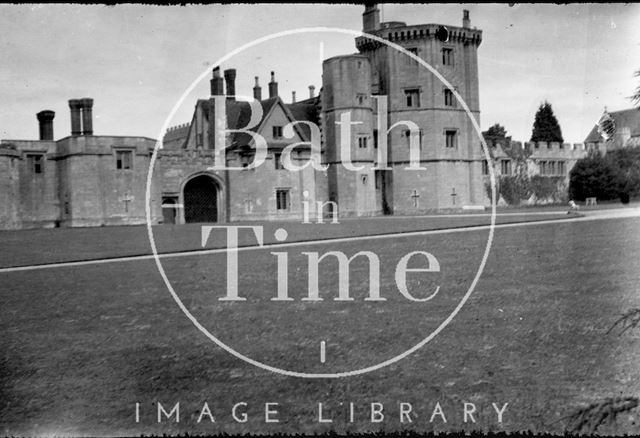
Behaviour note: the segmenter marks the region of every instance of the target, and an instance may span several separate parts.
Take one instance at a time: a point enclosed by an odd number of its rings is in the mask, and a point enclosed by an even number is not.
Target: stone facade
[[[535,142],[508,141],[504,144],[497,142],[488,142],[493,160],[495,176],[508,176],[514,174],[514,160],[511,153],[511,149],[524,151],[526,158],[528,176],[538,175],[563,177],[568,181],[570,171],[578,160],[585,157],[590,149],[604,148],[604,143],[591,144],[581,143]],[[483,177],[488,178],[488,169],[487,164],[483,164]]]
[[[28,141],[22,140],[3,140],[0,144],[0,198],[4,207],[0,212],[0,228],[9,229],[43,227],[74,226],[96,226],[145,223],[145,186],[151,153],[156,141],[147,138],[135,137],[77,135],[63,138],[57,141],[45,140]],[[159,192],[155,191],[151,197],[154,207],[152,216],[157,222],[160,217]],[[117,163],[123,154],[127,155],[128,164],[119,168]]]
[[[483,174],[487,170],[474,126],[455,94],[461,95],[476,123],[480,123],[477,50],[482,40],[482,32],[472,27],[466,10],[460,27],[434,24],[410,25],[400,22],[380,22],[377,6],[365,6],[363,31],[396,44],[428,63],[451,84],[456,93],[414,59],[367,36],[355,38],[358,52],[323,60],[321,92],[311,87],[309,99],[286,104],[279,96],[274,72],[268,85],[268,98],[263,98],[259,78],[255,77],[254,106],[234,99],[237,70],[213,71],[210,98],[197,100],[191,122],[168,129],[157,155],[151,187],[151,218],[153,223],[171,223],[258,220],[301,220],[306,210],[310,217],[335,214],[340,216],[407,215],[462,208],[471,205],[488,205]],[[155,141],[144,137],[93,136],[92,99],[70,99],[71,136],[53,141],[53,112],[39,112],[40,141],[1,141],[0,146],[0,197],[6,207],[0,214],[0,228],[141,224],[145,222],[145,191],[147,174]],[[573,150],[537,145],[532,152],[566,161],[566,173],[570,168]],[[283,151],[291,149],[292,164],[300,167],[317,157],[323,168],[309,165],[296,173],[282,168]],[[255,136],[265,139],[267,154],[259,166],[251,166],[260,158]],[[213,166],[220,161],[224,150],[226,168]],[[353,125],[344,124],[347,114]],[[255,110],[262,111],[262,117],[255,117]]]
[[[272,72],[268,99],[263,99],[257,76],[253,94],[263,109],[262,121],[250,130],[266,138],[269,153],[266,162],[256,169],[220,171],[208,170],[198,163],[206,158],[210,167],[217,149],[216,129],[237,129],[246,126],[248,104],[235,102],[231,95],[218,111],[226,111],[227,126],[215,126],[214,97],[235,90],[236,70],[230,69],[221,74],[215,69],[211,83],[211,99],[197,101],[191,124],[174,128],[167,133],[159,161],[166,219],[180,223],[187,221],[189,206],[185,204],[185,183],[192,177],[208,174],[218,189],[209,201],[218,204],[216,219],[237,220],[268,219],[302,219],[304,201],[312,216],[319,207],[325,215],[336,210],[341,217],[392,214],[418,214],[445,209],[458,209],[465,205],[488,204],[482,177],[482,151],[476,147],[477,134],[466,112],[443,82],[414,59],[371,38],[356,38],[358,53],[334,57],[323,61],[322,87],[319,94],[300,102],[285,103],[278,97],[276,77]],[[475,121],[479,123],[479,105],[477,51],[483,32],[470,27],[468,12],[464,12],[462,27],[435,25],[409,25],[399,22],[380,23],[378,7],[366,6],[363,16],[363,30],[400,46],[427,62],[448,80],[466,103]],[[277,169],[275,157],[289,144],[298,143],[296,159],[302,164],[309,157],[310,131],[304,127],[291,138],[275,138],[272,133],[295,121],[310,122],[320,127],[322,163],[326,170],[307,168],[300,173]],[[225,137],[224,146],[229,167],[253,160],[256,150],[252,137],[233,134]],[[287,191],[287,206],[283,209],[278,197],[282,190]],[[346,127],[351,141],[346,148],[341,145]],[[355,124],[347,127],[341,120],[346,113]],[[380,161],[385,140],[387,153],[386,166]],[[412,161],[418,169],[408,169]]]

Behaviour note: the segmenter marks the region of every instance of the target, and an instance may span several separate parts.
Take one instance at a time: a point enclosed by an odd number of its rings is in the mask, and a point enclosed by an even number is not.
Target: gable
[[[274,127],[278,127],[280,132],[284,132],[284,126],[291,122],[282,105],[278,104],[272,108],[269,114],[266,114],[260,127],[258,133],[264,137],[269,145],[282,145],[283,147],[290,144],[304,141],[298,129],[294,126],[294,134],[293,138],[285,138],[283,133],[283,137],[274,136]]]

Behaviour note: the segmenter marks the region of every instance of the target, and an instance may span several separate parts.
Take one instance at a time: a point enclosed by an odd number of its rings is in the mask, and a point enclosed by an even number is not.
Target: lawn
[[[245,363],[213,344],[185,317],[171,297],[151,260],[143,260],[0,274],[2,297],[0,376],[0,433],[11,435],[118,435],[176,433],[248,433],[406,430],[523,430],[562,432],[567,416],[579,408],[608,397],[640,394],[637,364],[640,359],[639,331],[606,333],[622,312],[640,306],[637,287],[640,282],[640,222],[637,218],[556,224],[538,224],[497,230],[487,265],[473,295],[452,322],[428,344],[408,358],[368,374],[340,379],[305,379],[278,375]],[[288,252],[289,292],[294,301],[271,302],[277,291],[276,258],[268,248],[239,253],[239,290],[246,302],[223,302],[226,266],[224,254],[194,255],[163,260],[165,270],[183,303],[205,327],[239,352],[271,365],[303,372],[349,371],[393,357],[420,341],[451,312],[474,278],[488,233],[480,231],[309,245],[277,249]],[[351,255],[367,249],[381,258],[380,289],[385,302],[364,301],[369,289],[367,264],[355,260],[351,270],[351,302],[333,302],[339,283],[332,260],[320,265],[321,303],[300,300],[308,293],[306,252],[335,250]],[[54,230],[11,233],[15,257],[3,256],[3,265],[20,264],[34,253],[34,236],[46,236],[54,247],[55,233],[63,233],[67,250],[81,248],[94,257],[118,252],[106,234],[94,234],[89,246],[87,230]],[[419,250],[431,252],[440,261],[441,273],[409,274],[408,289],[416,296],[425,296],[439,284],[442,291],[428,303],[409,302],[398,291],[393,277],[397,261],[406,253]],[[386,232],[415,226],[375,219],[350,223],[336,233]],[[181,423],[156,421],[156,402],[168,409],[180,401]],[[604,432],[640,432],[633,413],[623,415]],[[372,424],[368,408],[373,401],[384,405],[385,421]],[[230,414],[234,404],[246,401],[247,423],[235,422]],[[266,402],[276,402],[280,423],[264,423]],[[475,403],[477,424],[463,423],[463,402]],[[400,403],[411,403],[413,423],[399,423]],[[196,423],[204,402],[208,403],[216,422]],[[448,421],[428,422],[438,402]],[[500,424],[491,403],[509,404]],[[317,409],[320,401],[333,423],[319,423]],[[320,362],[320,341],[326,341],[326,362]],[[354,422],[349,422],[348,403],[354,403]],[[140,423],[135,422],[135,402],[140,403]],[[19,246],[14,236],[31,236]],[[141,248],[129,239],[131,252]],[[289,235],[313,235],[292,230]],[[38,262],[53,261],[45,255]]]
[[[146,226],[115,226],[117,227],[40,229],[13,231],[0,231],[0,268],[4,267],[141,255],[150,254],[151,250]],[[401,217],[351,218],[341,219],[339,224],[303,224],[299,222],[239,222],[234,225],[264,225],[265,243],[274,243],[274,230],[283,226],[289,233],[289,241],[296,241],[372,235],[397,232],[405,232],[467,226],[486,225],[490,223],[490,213],[470,213],[457,216]],[[182,225],[159,225],[152,228],[159,253],[201,249],[201,228],[199,224]],[[549,208],[543,212],[526,209],[509,211],[507,215],[497,215],[496,224],[544,220],[567,217],[565,209]],[[256,244],[254,238],[243,233],[240,237],[240,246]],[[222,241],[215,246],[220,247],[224,246]]]

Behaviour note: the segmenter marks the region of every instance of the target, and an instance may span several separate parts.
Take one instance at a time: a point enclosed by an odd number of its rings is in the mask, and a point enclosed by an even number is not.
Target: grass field
[[[567,416],[583,405],[620,395],[640,395],[640,342],[638,331],[606,333],[623,312],[640,306],[640,219],[628,218],[499,228],[485,270],[472,296],[449,326],[418,352],[379,371],[343,379],[305,379],[276,375],[243,362],[211,343],[181,312],[167,290],[152,260],[0,273],[2,297],[0,376],[0,433],[10,435],[116,435],[175,433],[249,433],[405,430],[524,430],[562,432]],[[222,303],[226,264],[224,254],[193,255],[163,260],[164,269],[186,307],[213,333],[240,352],[271,365],[307,372],[345,371],[369,365],[397,355],[425,337],[454,309],[475,274],[488,235],[485,230],[417,237],[399,236],[368,241],[320,243],[278,249],[289,253],[289,302],[270,302],[277,288],[275,258],[269,248],[240,252],[240,290],[247,302]],[[3,266],[144,253],[145,228],[31,231],[1,234]],[[349,256],[364,249],[377,253],[381,262],[381,290],[386,302],[366,302],[368,271],[364,262],[355,260],[350,273],[353,302],[332,302],[339,284],[333,264],[321,265],[321,302],[300,301],[307,292],[306,259],[301,252],[341,250]],[[487,217],[458,220],[451,218],[423,219],[417,227],[417,219],[353,221],[320,231],[285,226],[296,239],[358,235],[486,223]],[[437,256],[442,273],[409,275],[408,288],[417,296],[424,296],[437,285],[443,286],[437,297],[427,303],[407,302],[397,291],[394,280],[395,263],[405,254],[419,249]],[[174,229],[158,229],[159,246],[166,251],[199,247],[199,228]],[[156,423],[156,401],[169,408],[180,401],[181,423]],[[640,432],[635,414],[624,414],[604,432]],[[385,422],[371,423],[367,409],[370,402],[384,403]],[[233,404],[247,402],[248,421],[240,424],[230,417]],[[265,423],[265,402],[278,402],[280,423]],[[476,424],[462,423],[463,401],[477,405]],[[413,423],[399,423],[399,406],[403,402],[412,404]],[[205,400],[217,421],[196,423]],[[448,421],[428,422],[438,401]],[[509,404],[500,425],[491,403]],[[317,422],[319,401],[334,423]],[[354,422],[350,424],[346,411],[349,401],[355,404]],[[326,341],[326,363],[320,361],[320,341]],[[141,403],[140,423],[135,422],[135,402]],[[186,235],[196,243],[184,244]]]
[[[80,228],[38,229],[14,231],[0,231],[0,244],[4,250],[0,253],[0,268],[4,267],[141,255],[151,253],[146,227],[141,225],[97,228]],[[409,217],[378,217],[365,220],[354,218],[341,220],[339,225],[317,224],[302,224],[298,222],[241,222],[237,225],[264,225],[266,244],[275,242],[273,235],[275,230],[280,227],[286,228],[290,235],[289,241],[299,241],[372,235],[388,233],[443,229],[453,226],[477,226],[490,224],[490,213],[477,214],[470,213],[453,219],[449,216]],[[182,225],[159,225],[153,227],[155,239],[159,253],[173,252],[200,249],[201,229],[199,224]],[[546,220],[566,217],[566,209],[549,208],[542,212],[531,211],[527,209],[511,210],[496,217],[496,224]],[[255,239],[249,235],[240,234],[240,246],[255,245]],[[221,241],[208,247],[222,247],[225,242]]]

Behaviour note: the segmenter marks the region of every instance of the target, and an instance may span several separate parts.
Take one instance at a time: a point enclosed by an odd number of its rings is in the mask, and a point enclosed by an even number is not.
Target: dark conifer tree
[[[530,142],[536,142],[540,141],[547,142],[563,142],[563,137],[559,123],[553,112],[551,104],[545,101],[538,109],[536,113]]]

